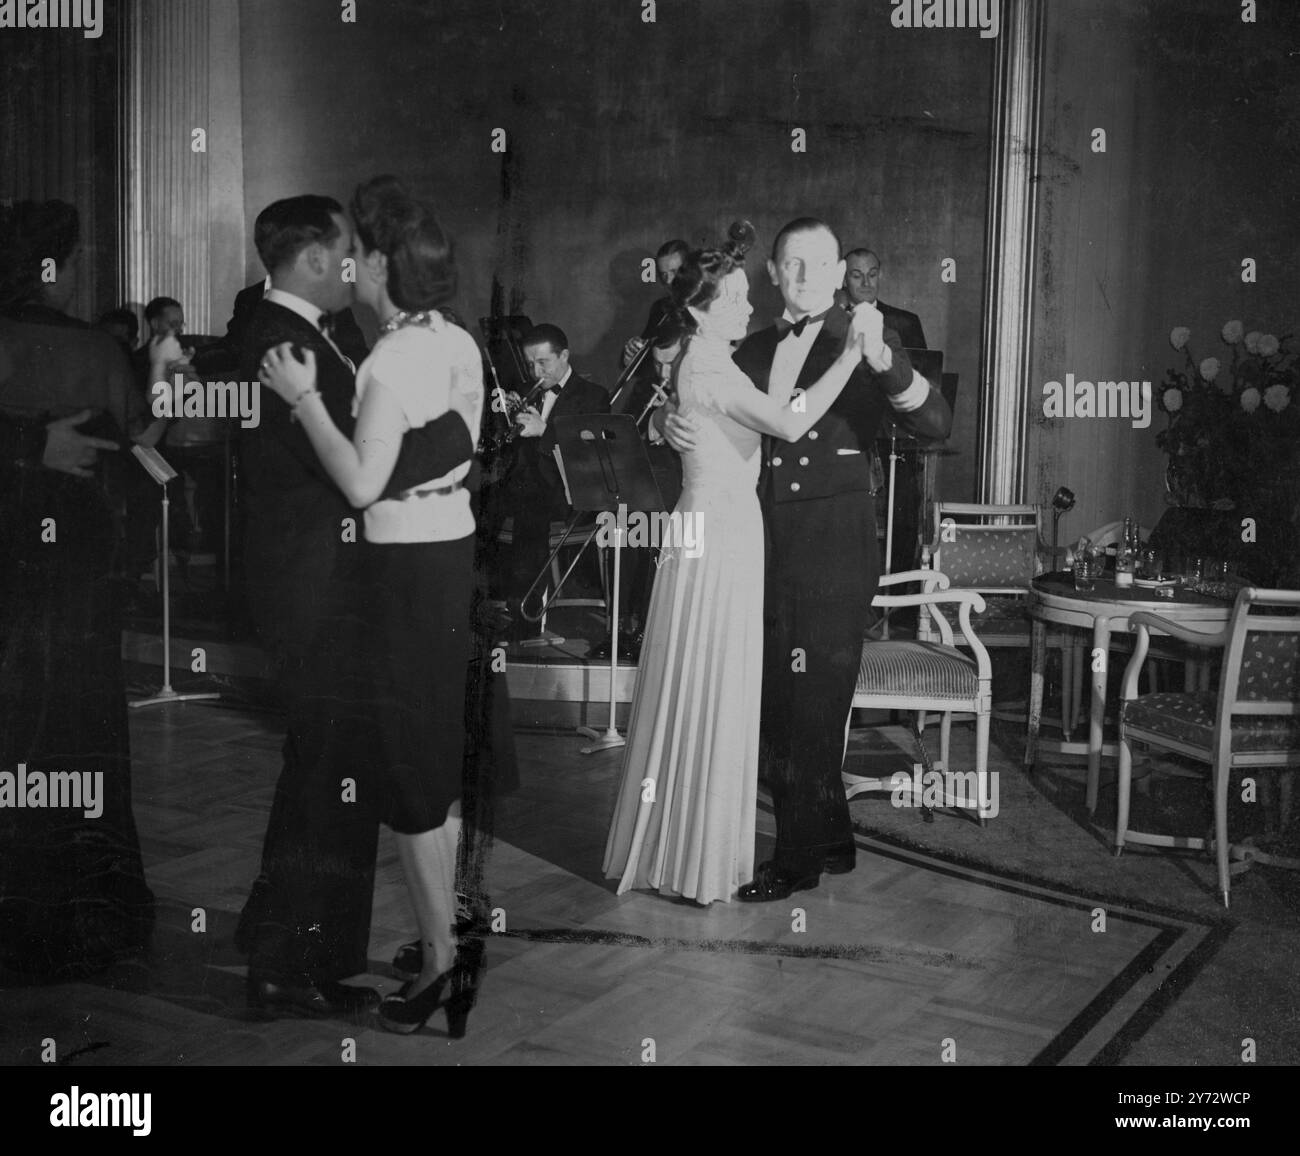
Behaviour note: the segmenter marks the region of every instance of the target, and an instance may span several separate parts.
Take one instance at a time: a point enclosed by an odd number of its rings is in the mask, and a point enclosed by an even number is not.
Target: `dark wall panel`
[[[974,31],[899,31],[889,25],[890,4],[860,0],[659,0],[655,25],[642,23],[640,0],[448,0],[439,4],[361,0],[356,24],[341,23],[337,5],[310,0],[241,4],[247,221],[272,199],[308,190],[345,198],[360,179],[394,171],[434,198],[458,240],[463,278],[459,306],[470,319],[487,311],[497,277],[505,304],[568,329],[579,368],[609,385],[623,341],[639,329],[657,290],[641,283],[639,262],[669,236],[716,239],[736,215],[753,219],[764,247],[792,215],[821,214],[837,228],[846,247],[866,242],[879,249],[886,269],[882,298],[920,313],[932,345],[944,348],[963,381],[955,443],[964,452],[945,465],[945,492],[963,497],[971,478],[987,171],[987,133],[992,44]],[[757,256],[749,264],[760,321],[780,307]],[[494,127],[507,131],[509,151],[503,158],[489,148]],[[957,283],[940,283],[940,262],[957,258]],[[807,153],[791,152],[791,129],[807,130]],[[250,248],[249,278],[261,273]]]

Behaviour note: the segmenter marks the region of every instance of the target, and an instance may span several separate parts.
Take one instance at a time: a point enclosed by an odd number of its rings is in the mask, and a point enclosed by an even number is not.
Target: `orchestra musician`
[[[569,339],[562,329],[552,324],[538,324],[526,333],[521,341],[524,358],[536,385],[524,399],[513,393],[505,395],[510,403],[519,407],[514,417],[518,440],[516,457],[504,484],[504,500],[514,519],[513,545],[506,582],[511,601],[522,600],[548,560],[551,522],[566,520],[572,514],[554,453],[556,442],[553,422],[558,417],[609,413],[610,397],[604,387],[577,374],[571,365]],[[517,617],[511,631],[516,641],[528,634],[526,624]]]

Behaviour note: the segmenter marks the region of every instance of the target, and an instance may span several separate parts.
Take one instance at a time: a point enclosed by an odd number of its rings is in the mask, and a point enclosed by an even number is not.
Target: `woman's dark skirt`
[[[473,648],[471,605],[474,589],[474,535],[453,542],[370,544],[373,579],[377,683],[377,711],[383,748],[380,817],[397,834],[418,834],[443,826],[450,806],[462,796],[465,749],[466,679]]]

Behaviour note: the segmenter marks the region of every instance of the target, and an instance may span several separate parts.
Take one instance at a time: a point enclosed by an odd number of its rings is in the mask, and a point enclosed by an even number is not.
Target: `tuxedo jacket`
[[[773,503],[803,501],[839,494],[873,489],[868,453],[887,415],[918,436],[942,439],[950,432],[952,414],[940,393],[932,388],[923,406],[907,414],[895,413],[887,395],[900,392],[912,381],[912,367],[897,333],[887,327],[884,337],[892,352],[892,367],[881,374],[874,371],[865,360],[860,363],[827,413],[795,444],[765,436],[760,494]],[[806,389],[816,383],[835,361],[844,346],[851,318],[842,309],[831,309],[815,339],[796,382],[796,388]],[[733,359],[759,389],[770,393],[770,370],[781,333],[774,325],[748,337],[737,350]]]
[[[915,349],[928,349],[919,317],[914,313],[877,301],[876,306],[882,314],[885,327],[896,331],[904,348]]]
[[[222,339],[197,351],[194,361],[197,372],[224,372],[225,367],[239,364],[248,326],[265,294],[265,281],[259,281],[242,289],[235,298],[232,315],[227,324],[227,332]],[[358,367],[369,353],[364,336],[350,309],[343,309],[334,315],[334,342]]]
[[[579,376],[574,372],[561,390],[548,417],[544,433],[538,438],[519,438],[519,459],[516,466],[520,484],[526,490],[534,490],[536,494],[529,501],[547,505],[553,517],[562,517],[567,507],[562,480],[553,453],[556,443],[555,418],[610,413],[610,395],[604,387]]]

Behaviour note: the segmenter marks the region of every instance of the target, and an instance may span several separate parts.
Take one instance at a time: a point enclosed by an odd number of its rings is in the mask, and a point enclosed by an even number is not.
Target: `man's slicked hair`
[[[535,326],[525,333],[521,341],[521,348],[533,345],[549,344],[557,356],[569,348],[568,338],[562,329],[554,324],[542,323]]]
[[[779,262],[779,256],[785,239],[790,235],[821,230],[828,232],[835,241],[837,254],[840,248],[840,241],[834,230],[826,223],[820,219],[809,217],[800,217],[786,224],[777,234],[773,244],[772,259],[774,263]]]
[[[260,213],[255,224],[255,245],[260,258],[268,273],[274,274],[288,266],[308,245],[318,242],[328,245],[338,237],[340,230],[333,216],[343,212],[341,205],[333,198],[317,195],[303,195],[274,202]]]
[[[679,255],[684,259],[691,250],[690,245],[682,239],[674,239],[665,242],[661,245],[656,254],[656,260],[662,259],[671,255]]]

